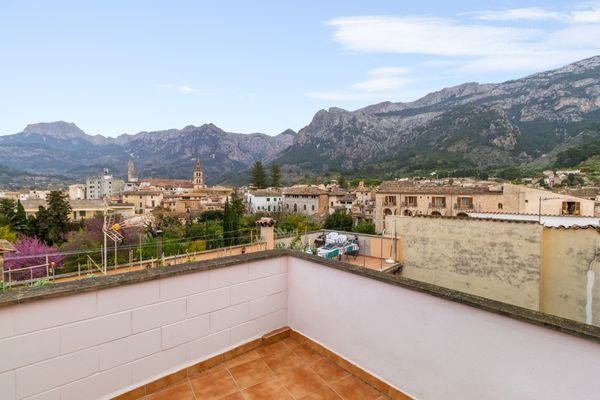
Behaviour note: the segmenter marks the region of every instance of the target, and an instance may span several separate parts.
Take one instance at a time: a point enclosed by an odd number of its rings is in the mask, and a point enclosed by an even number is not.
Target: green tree
[[[185,226],[181,222],[178,216],[159,208],[155,208],[152,212],[155,218],[156,229],[162,231],[163,238],[170,239],[180,239],[185,237]]]
[[[19,234],[25,235],[30,233],[27,217],[24,207],[19,199],[17,200],[16,207],[16,211],[13,219],[13,223],[11,225],[13,230]]]
[[[203,223],[203,235],[205,238],[206,246],[205,244],[207,250],[219,248],[223,246],[223,232],[222,221],[214,220],[210,220]]]
[[[281,171],[280,167],[276,162],[272,162],[271,165],[270,170],[271,186],[274,187],[279,187],[280,185],[281,175]]]
[[[48,196],[48,208],[40,206],[36,220],[36,233],[40,239],[50,245],[63,243],[64,239],[64,235],[70,230],[69,216],[72,209],[67,199],[67,195],[59,191],[51,191]]]
[[[242,200],[238,197],[236,189],[231,195],[231,199],[227,199],[225,204],[223,216],[223,237],[225,246],[230,246],[240,244],[240,239],[242,235],[240,231],[241,223],[241,218],[243,215],[244,206]]]
[[[8,240],[8,241],[13,243],[16,242],[17,238],[17,234],[11,230],[10,226],[6,225],[4,226],[0,226],[0,239]]]
[[[10,221],[14,218],[16,211],[16,203],[14,200],[10,199],[9,199],[4,198],[0,199],[0,216],[2,216],[6,224],[10,224]]]
[[[375,226],[373,223],[363,220],[356,225],[355,230],[355,231],[359,233],[370,234],[374,234],[376,233]]]
[[[15,201],[11,199],[0,199],[0,226],[9,226],[11,230],[17,234],[26,234],[29,232],[25,210],[20,200]]]
[[[309,216],[295,213],[297,214],[290,214],[285,216],[282,220],[277,223],[276,228],[279,233],[301,232],[308,231],[314,231],[320,229],[321,227],[313,218]]]
[[[352,231],[353,224],[352,217],[346,210],[340,209],[336,209],[333,214],[330,214],[326,219],[324,224],[324,228],[327,229],[346,231]]]
[[[214,220],[223,220],[223,211],[221,210],[208,210],[203,212],[202,212],[198,218],[199,222],[204,222]]]
[[[262,162],[257,161],[252,168],[250,174],[250,184],[256,188],[265,188],[267,183],[266,172]]]
[[[340,175],[338,179],[338,183],[339,187],[343,188],[347,188],[347,182],[344,176],[342,175]]]

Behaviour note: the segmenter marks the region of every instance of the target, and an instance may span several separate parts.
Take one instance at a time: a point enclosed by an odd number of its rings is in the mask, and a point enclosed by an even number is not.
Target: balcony
[[[273,250],[225,258],[26,289],[12,290],[0,294],[0,351],[0,391],[3,399],[59,398],[63,400],[109,398],[125,394],[130,398],[215,398],[262,398],[285,399],[318,398],[347,399],[408,399],[595,398],[599,392],[600,329],[433,285],[287,250]]]
[[[402,205],[403,207],[408,208],[415,208],[417,207],[417,203],[415,202],[403,202]]]
[[[474,210],[474,205],[471,203],[463,203],[457,204],[459,203],[455,204],[454,205],[454,209],[463,210]]]
[[[429,203],[429,208],[436,209],[441,209],[446,208],[446,203]]]

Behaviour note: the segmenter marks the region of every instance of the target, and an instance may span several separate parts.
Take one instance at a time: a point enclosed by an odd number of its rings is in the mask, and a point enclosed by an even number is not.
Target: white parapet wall
[[[250,341],[278,328],[288,326],[391,385],[419,400],[454,399],[468,400],[597,399],[600,392],[600,345],[597,327],[582,328],[576,322],[542,317],[534,312],[400,278],[285,251],[215,261],[161,270],[182,273],[167,277],[157,269],[154,281],[140,273],[123,277],[125,285],[108,288],[98,288],[115,277],[102,278],[96,289],[72,294],[58,285],[44,292],[62,296],[0,307],[0,400],[40,400],[105,399],[125,392]],[[6,302],[10,296],[5,294],[0,300]],[[562,333],[559,329],[585,337]],[[146,281],[133,281],[137,275]]]
[[[0,399],[50,399],[73,400],[109,398],[220,353],[287,325],[287,257],[252,262],[106,289],[42,300],[0,308]]]
[[[511,400],[598,399],[600,394],[600,343],[577,337],[424,293],[291,257],[288,266],[288,304],[290,328],[303,334],[416,399]]]

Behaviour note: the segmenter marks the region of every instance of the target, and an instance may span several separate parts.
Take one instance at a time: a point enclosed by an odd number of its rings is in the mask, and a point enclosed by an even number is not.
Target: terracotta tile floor
[[[287,338],[278,342],[256,349],[201,373],[190,377],[158,392],[145,396],[144,400],[259,400],[266,399],[287,400],[383,400],[389,398],[343,369],[292,338]]]

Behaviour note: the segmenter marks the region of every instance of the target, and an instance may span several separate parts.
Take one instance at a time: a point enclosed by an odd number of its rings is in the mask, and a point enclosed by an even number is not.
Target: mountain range
[[[310,123],[298,132],[287,130],[274,137],[260,133],[244,134],[226,132],[212,124],[130,135],[125,134],[115,138],[87,135],[74,124],[61,121],[28,125],[20,134],[0,136],[0,164],[30,173],[61,175],[75,179],[97,174],[104,168],[109,168],[117,175],[124,176],[128,160],[133,159],[141,177],[190,178],[196,156],[201,158],[208,184],[225,181],[246,171],[258,160],[266,164],[276,160],[290,177],[344,171],[351,175],[375,175],[383,177],[439,170],[494,170],[517,165],[539,169],[551,166],[562,152],[600,138],[600,55],[560,68],[497,84],[467,83],[433,92],[413,102],[405,103],[384,102],[353,111],[335,107],[317,112]]]

